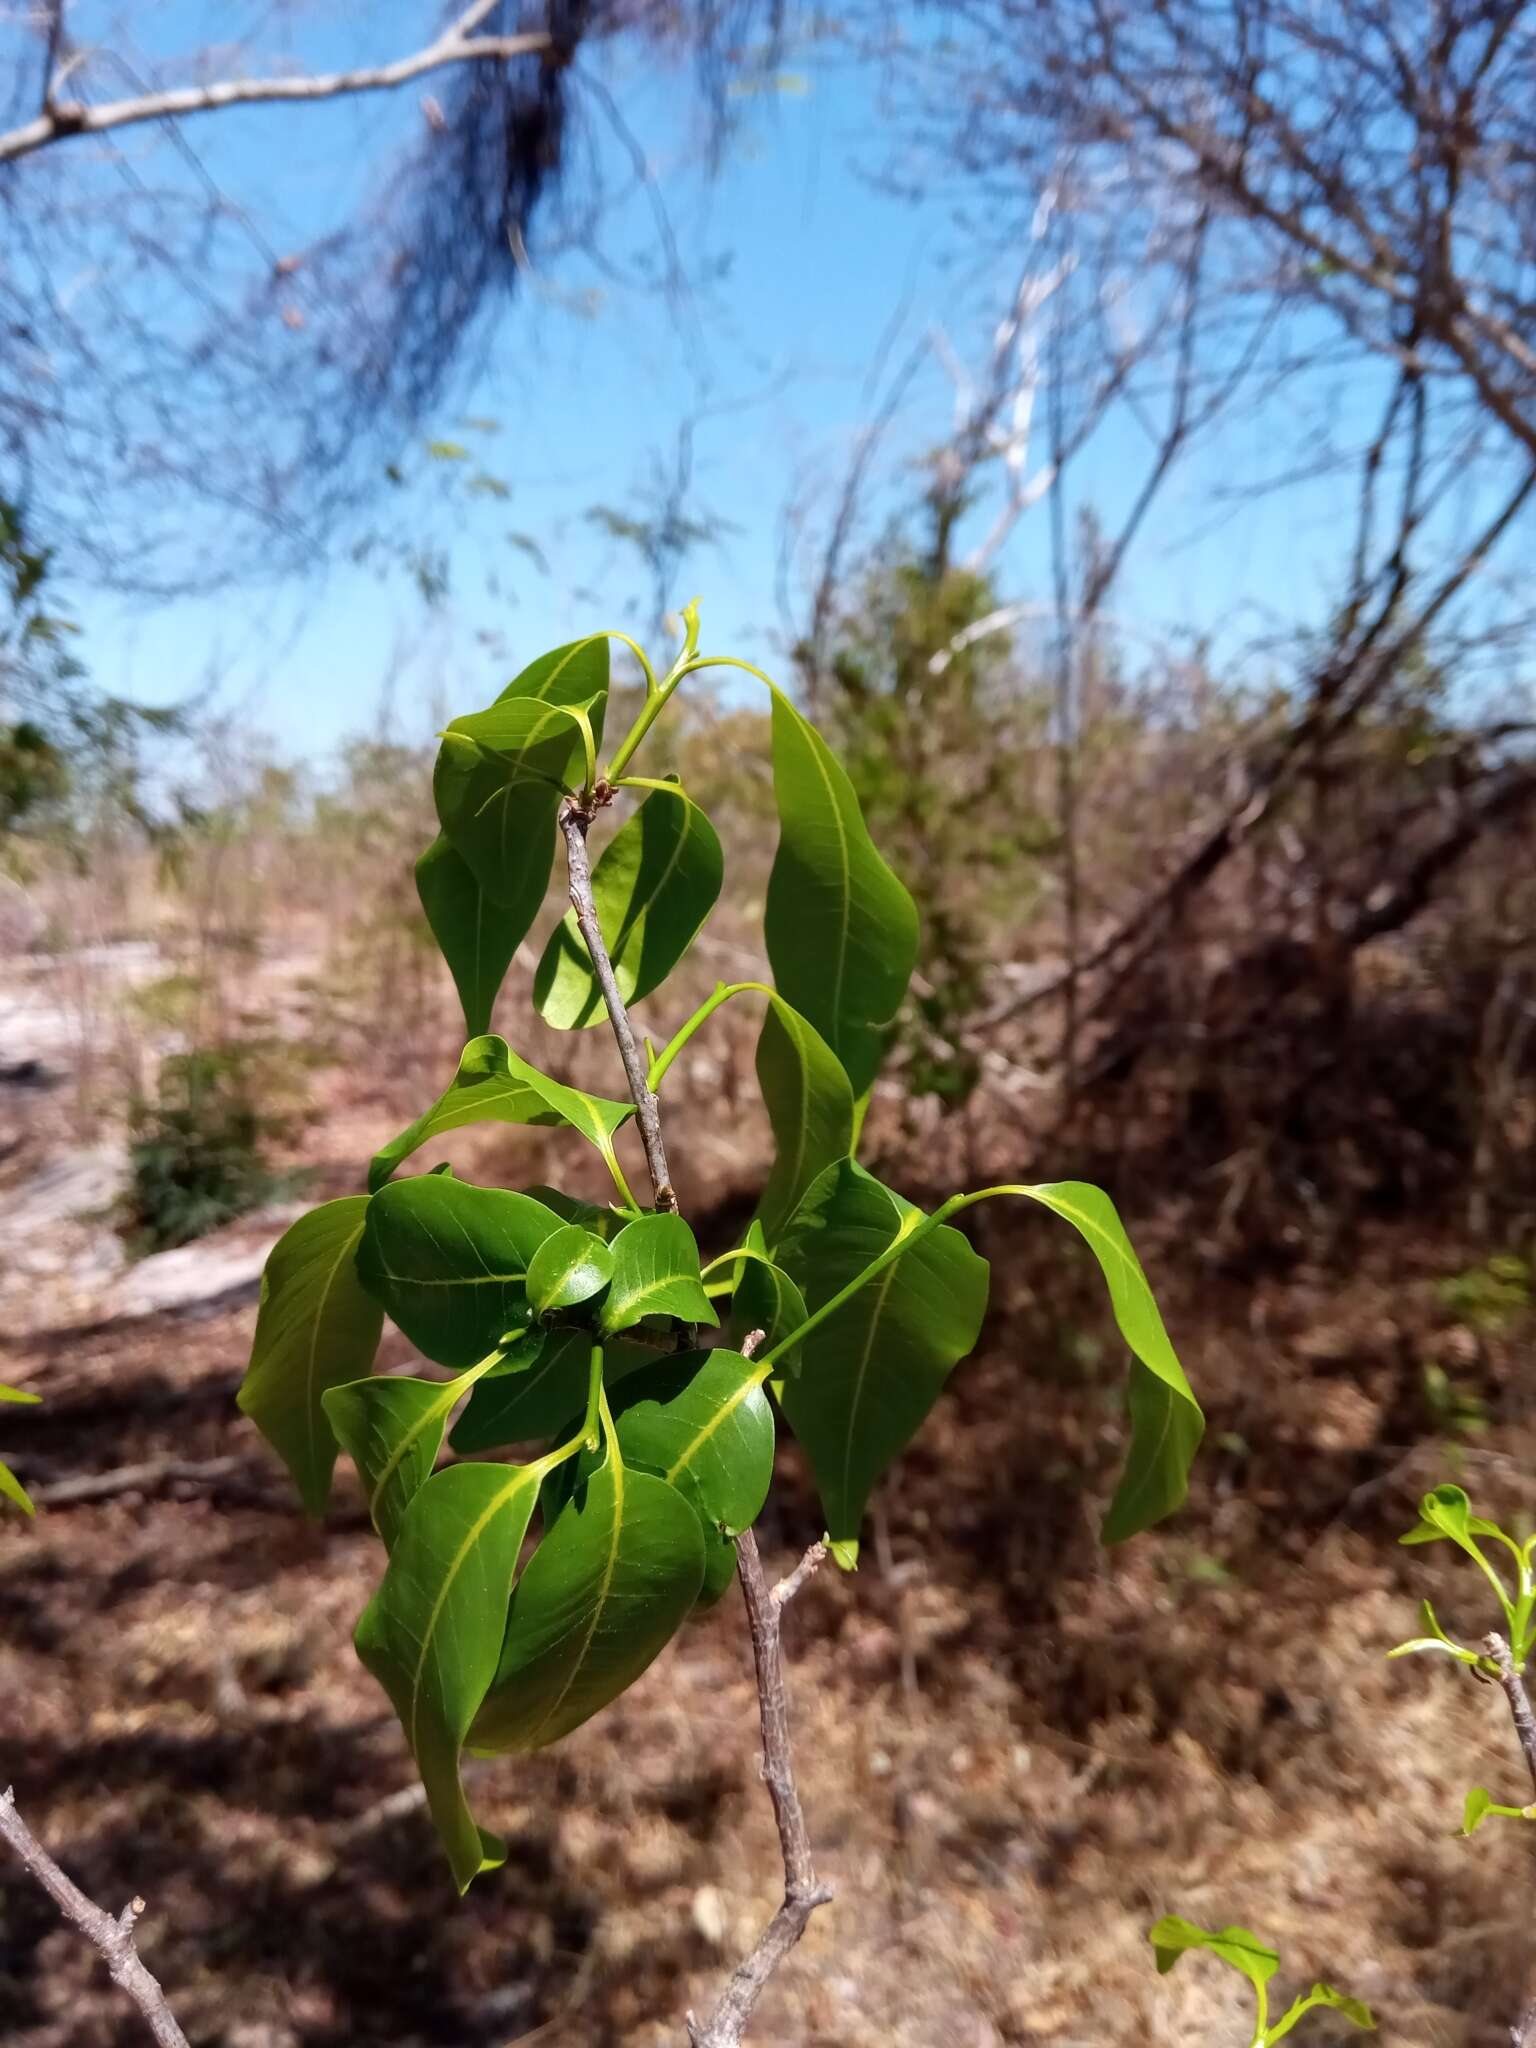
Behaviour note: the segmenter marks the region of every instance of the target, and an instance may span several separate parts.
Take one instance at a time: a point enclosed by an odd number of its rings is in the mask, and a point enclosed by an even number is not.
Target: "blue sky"
[[[644,629],[651,603],[642,566],[587,518],[593,504],[645,506],[644,479],[673,456],[679,420],[697,414],[694,511],[731,529],[684,564],[671,603],[703,593],[708,645],[784,668],[775,591],[786,517],[794,506],[824,509],[883,390],[872,363],[895,367],[938,322],[960,355],[978,364],[1011,279],[958,239],[947,195],[914,202],[885,195],[869,174],[901,146],[867,77],[829,52],[796,56],[794,87],[750,102],[717,171],[706,167],[702,118],[688,80],[625,56],[601,74],[653,168],[655,193],[633,189],[605,226],[615,255],[655,247],[654,198],[661,196],[691,272],[726,271],[681,312],[656,291],[607,279],[579,256],[542,271],[499,320],[487,374],[472,380],[426,431],[468,448],[468,463],[413,462],[410,500],[381,486],[391,518],[419,506],[423,529],[448,550],[450,592],[429,610],[404,575],[336,564],[302,583],[234,590],[149,611],[74,590],[90,670],[105,687],[161,703],[208,690],[213,705],[272,734],[284,751],[318,753],[389,714],[398,737],[427,736],[438,717],[484,702],[514,668],[548,645],[603,624]],[[1145,531],[1113,609],[1148,634],[1210,632],[1234,646],[1262,620],[1315,619],[1336,583],[1344,531],[1336,489],[1323,483],[1234,501],[1233,480],[1275,475],[1302,427],[1289,402],[1239,413],[1178,475]],[[281,237],[303,240],[336,208],[363,196],[380,152],[421,119],[419,90],[341,110],[249,110],[199,123],[196,140],[211,168]],[[946,430],[953,386],[934,361],[915,380],[889,439],[874,506],[893,508],[916,489],[915,458]],[[1073,472],[1069,495],[1114,517],[1134,492],[1146,454],[1139,432],[1124,421],[1104,433]],[[1007,598],[1045,602],[1050,588],[1045,507],[1023,521],[997,568]],[[626,146],[590,108],[606,178],[628,178]],[[356,31],[342,20],[308,52],[320,63],[351,51]],[[510,487],[507,501],[466,495],[460,486],[478,468]],[[199,9],[183,6],[168,17],[195,37]],[[533,536],[548,566],[540,567],[510,536]]]

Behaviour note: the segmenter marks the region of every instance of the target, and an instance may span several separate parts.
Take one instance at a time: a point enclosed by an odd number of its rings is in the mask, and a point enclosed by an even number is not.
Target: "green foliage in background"
[[[1103,1525],[1110,1542],[1133,1535],[1180,1504],[1203,1422],[1135,1255],[1108,1197],[1081,1183],[1005,1186],[956,1195],[926,1214],[857,1163],[858,1134],[917,956],[918,922],[909,894],[876,850],[845,769],[793,702],[746,663],[698,654],[694,607],[680,655],[660,680],[634,643],[646,690],[627,733],[600,768],[612,634],[595,634],[538,658],[482,710],[454,719],[444,733],[433,783],[440,833],[416,870],[424,907],[462,1001],[467,1043],[435,1102],[373,1157],[364,1192],[325,1204],[290,1229],[269,1259],[243,1405],[287,1462],[310,1513],[324,1512],[338,1447],[352,1457],[388,1561],[356,1632],[358,1652],[397,1709],[460,1889],[506,1853],[471,1817],[459,1772],[462,1753],[527,1750],[553,1743],[623,1692],[731,1575],[734,1539],[764,1506],[781,1415],[807,1451],[837,1559],[853,1567],[870,1492],[912,1439],[981,1329],[991,1276],[953,1221],[976,1202],[1011,1194],[1052,1211],[1081,1235],[1099,1263],[1131,1359],[1126,1464]],[[722,890],[722,840],[667,761],[652,775],[630,771],[684,679],[718,666],[747,671],[768,685],[778,848],[766,890],[765,941],[773,982],[723,985],[646,1055],[627,1098],[601,1098],[554,1080],[486,1027],[507,964],[546,904],[562,831],[568,848],[617,803],[627,809],[594,861],[593,898],[622,1003],[637,1006],[642,1032]],[[777,1153],[757,1214],[740,1240],[705,1259],[652,1155],[654,1202],[638,1201],[620,1151],[698,1032],[729,1001],[762,1005],[757,1071]],[[606,1210],[553,1190],[478,1187],[430,1160],[442,1133],[484,1120],[557,1128],[602,1158],[614,1187]],[[605,1020],[597,966],[574,916],[548,937],[533,994],[547,1024],[576,1030]],[[442,1376],[377,1377],[372,1368],[385,1316]],[[438,1466],[445,1435],[454,1449],[494,1459]]]
[[[270,1109],[260,1061],[251,1049],[237,1044],[217,1050],[198,1050],[170,1056],[161,1065],[153,1098],[137,1097],[129,1106],[129,1180],[124,1197],[124,1234],[135,1253],[146,1254],[184,1244],[281,1196],[292,1188],[292,1177],[274,1171],[267,1157],[269,1144],[282,1134],[285,1121]]]

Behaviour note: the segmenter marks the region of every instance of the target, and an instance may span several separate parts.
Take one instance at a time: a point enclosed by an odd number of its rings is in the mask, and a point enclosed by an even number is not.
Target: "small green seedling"
[[[1305,2014],[1317,2008],[1337,2011],[1359,2029],[1374,2030],[1375,2020],[1365,2003],[1324,1983],[1315,1983],[1307,1993],[1298,1995],[1278,2019],[1269,2021],[1269,1984],[1279,1967],[1280,1957],[1246,1928],[1232,1925],[1219,1930],[1206,1930],[1176,1915],[1165,1915],[1148,1931],[1159,1973],[1166,1975],[1186,1952],[1205,1948],[1247,1978],[1256,1996],[1255,2024],[1247,2048],[1267,2048],[1287,2035]]]
[[[1396,1646],[1388,1655],[1393,1658],[1421,1652],[1440,1652],[1472,1670],[1480,1680],[1494,1680],[1504,1689],[1515,1717],[1517,1732],[1536,1776],[1530,1742],[1536,1742],[1536,1726],[1522,1725],[1522,1706],[1527,1723],[1530,1711],[1522,1676],[1536,1640],[1536,1534],[1522,1541],[1492,1521],[1474,1514],[1466,1492],[1454,1484],[1441,1484],[1422,1497],[1419,1523],[1398,1540],[1409,1547],[1449,1540],[1476,1564],[1491,1586],[1505,1621],[1502,1636],[1487,1638],[1483,1649],[1474,1649],[1451,1638],[1440,1625],[1429,1600],[1420,1605],[1424,1633]],[[1471,1788],[1464,1803],[1462,1829],[1469,1837],[1487,1817],[1536,1819],[1536,1803],[1520,1806],[1496,1802],[1484,1787]],[[1501,1544],[1513,1560],[1514,1592],[1481,1545]]]

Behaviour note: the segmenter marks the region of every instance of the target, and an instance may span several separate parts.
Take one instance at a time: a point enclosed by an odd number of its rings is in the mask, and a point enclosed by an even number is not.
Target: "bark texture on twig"
[[[559,823],[566,844],[570,896],[578,926],[590,954],[626,1074],[658,1211],[677,1211],[677,1200],[671,1182],[660,1125],[658,1103],[647,1079],[647,1063],[637,1042],[615,975],[596,911],[586,836],[594,814],[572,800],[562,806]]]
[[[61,74],[50,61],[43,111],[32,120],[0,136],[0,163],[16,160],[71,135],[96,134],[157,120],[189,116],[230,106],[282,102],[311,102],[395,89],[435,70],[462,63],[507,59],[552,49],[552,36],[543,32],[480,36],[473,31],[493,11],[495,0],[478,0],[439,37],[415,52],[387,64],[327,74],[227,80],[154,92],[131,98],[97,103],[57,98]],[[62,34],[60,12],[55,12],[49,36],[55,45]]]
[[[51,1898],[64,1916],[102,1955],[114,1981],[136,2004],[160,2048],[188,2048],[187,2039],[170,2011],[159,1983],[140,1958],[134,1940],[134,1926],[144,1909],[143,1899],[134,1898],[116,1919],[85,1896],[38,1841],[17,1810],[11,1787],[0,1793],[0,1833],[32,1877]]]
[[[1536,1791],[1536,1716],[1523,1677],[1516,1667],[1510,1645],[1499,1632],[1491,1632],[1484,1639],[1483,1648],[1496,1669],[1498,1683],[1505,1696],[1535,1795]],[[1536,1996],[1528,1996],[1519,2019],[1508,2029],[1512,2048],[1525,2048],[1536,2036]]]
[[[825,1556],[825,1544],[816,1543],[793,1572],[770,1593],[753,1533],[749,1528],[737,1537],[738,1570],[747,1611],[757,1677],[763,1745],[762,1771],[774,1808],[785,1872],[785,1898],[753,1949],[736,1968],[713,2012],[701,2023],[690,2013],[687,2024],[691,2048],[736,2048],[769,1979],[801,1938],[815,1909],[832,1898],[831,1888],[817,1881],[807,1828],[794,1777],[787,1696],[780,1637],[782,1611]]]

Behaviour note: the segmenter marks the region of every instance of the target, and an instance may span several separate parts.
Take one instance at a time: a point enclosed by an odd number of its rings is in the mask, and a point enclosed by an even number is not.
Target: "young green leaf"
[[[440,1364],[463,1370],[497,1349],[504,1333],[527,1325],[526,1273],[533,1254],[562,1224],[555,1214],[527,1196],[428,1174],[388,1184],[369,1201],[357,1262],[361,1282],[424,1355]]]
[[[614,1261],[608,1243],[579,1225],[572,1224],[562,1227],[545,1240],[531,1258],[526,1282],[529,1304],[535,1315],[543,1316],[560,1309],[569,1309],[589,1300],[607,1286],[613,1275]]]
[[[5,1463],[0,1460],[0,1497],[10,1502],[28,1516],[35,1515],[35,1508],[25,1489]],[[40,1397],[36,1394],[0,1383],[0,1402],[30,1405],[38,1404]]]
[[[519,1552],[535,1504],[543,1467],[463,1464],[432,1474],[412,1501],[400,1528],[383,1581],[358,1624],[354,1642],[361,1660],[389,1694],[416,1759],[431,1810],[461,1893],[478,1873],[505,1861],[505,1845],[478,1828],[464,1799],[459,1758],[467,1732],[496,1674]]]
[[[674,1486],[692,1503],[708,1533],[737,1533],[755,1520],[769,1491],[774,1457],[773,1416],[753,1363],[737,1352],[719,1348],[662,1357],[627,1377],[613,1399],[614,1429],[626,1466],[652,1472]]]
[[[436,1103],[373,1156],[369,1173],[370,1192],[382,1188],[401,1163],[429,1140],[470,1124],[491,1121],[533,1126],[568,1125],[576,1129],[608,1159],[613,1156],[613,1135],[634,1112],[633,1105],[591,1096],[551,1079],[510,1050],[503,1038],[486,1033],[465,1045],[455,1078]]]
[[[692,944],[719,895],[724,862],[719,841],[706,815],[678,787],[667,785],[654,790],[607,844],[593,871],[593,898],[621,994],[632,1005],[655,991]],[[535,975],[534,1000],[545,1021],[561,1030],[603,1023],[607,1015],[592,963],[572,910],[551,936]]]
[[[831,1537],[844,1542],[856,1539],[869,1494],[881,1474],[913,1438],[938,1397],[954,1364],[973,1349],[988,1298],[988,1267],[957,1231],[941,1226],[897,1258],[804,1338],[800,1373],[785,1381],[780,1404],[812,1464]],[[920,1213],[850,1160],[825,1170],[801,1203],[778,1250],[780,1261],[813,1313],[912,1227]]]
[[[612,1243],[613,1274],[600,1323],[605,1332],[617,1333],[650,1315],[665,1314],[686,1322],[717,1324],[719,1319],[704,1290],[696,1241],[687,1223],[676,1214],[659,1213],[640,1216],[622,1229]]]
[[[449,1439],[455,1452],[469,1454],[556,1437],[562,1440],[572,1434],[585,1397],[592,1336],[588,1330],[550,1331],[535,1364],[511,1377],[492,1372],[473,1392]],[[611,1341],[605,1344],[604,1382],[613,1390],[629,1372],[651,1363],[657,1354],[648,1348]]]
[[[775,1160],[760,1200],[758,1214],[766,1247],[775,1244],[804,1192],[824,1169],[851,1154],[855,1139],[854,1092],[842,1064],[817,1030],[784,1000],[772,999],[765,1015],[756,1052],[756,1072],[775,1141]]]
[[[798,1329],[806,1318],[806,1304],[799,1288],[782,1267],[768,1256],[761,1223],[755,1219],[748,1231],[736,1269],[738,1276],[731,1303],[730,1328],[738,1346],[754,1329],[763,1331],[762,1349],[771,1348]],[[795,1344],[778,1361],[782,1373],[798,1370],[801,1348]]]
[[[1132,1435],[1124,1472],[1103,1523],[1103,1540],[1109,1544],[1127,1539],[1173,1511],[1186,1498],[1189,1468],[1204,1432],[1204,1418],[1170,1342],[1149,1285],[1112,1202],[1102,1190],[1083,1182],[1060,1182],[1019,1189],[1075,1226],[1091,1249],[1107,1282],[1116,1323],[1133,1354],[1128,1390]]]
[[[472,870],[441,832],[415,864],[415,881],[422,908],[435,941],[453,977],[465,1019],[466,1034],[471,1038],[489,1031],[495,1002],[512,958],[528,926],[518,931],[513,913],[489,899]]]
[[[257,1321],[249,1364],[237,1398],[240,1409],[255,1423],[286,1463],[309,1515],[324,1514],[338,1445],[322,1405],[328,1388],[363,1377],[371,1370],[382,1327],[381,1310],[363,1286],[356,1262],[370,1205],[367,1196],[349,1196],[323,1204],[295,1222],[272,1249],[263,1272]]]
[[[873,1080],[916,959],[918,927],[913,901],[874,847],[848,777],[818,734],[782,695],[775,691],[772,715],[773,769],[781,834],[766,894],[765,940],[775,982],[783,997],[812,1024],[843,1064],[855,1095],[862,1095]]]
[[[1472,1518],[1469,1499],[1462,1487],[1443,1483],[1421,1497],[1419,1523],[1398,1540],[1408,1546],[1450,1540],[1465,1550],[1472,1551]]]
[[[445,741],[466,740],[499,763],[509,783],[556,781],[563,788],[562,768],[576,779],[588,780],[596,751],[589,715],[600,700],[596,694],[561,703],[522,697],[504,697],[485,711],[455,718],[446,730]],[[580,735],[581,759],[579,768],[571,757],[571,737]]]
[[[1158,1971],[1165,1975],[1187,1951],[1206,1949],[1242,1973],[1261,1995],[1280,1965],[1277,1953],[1265,1947],[1250,1930],[1233,1925],[1219,1930],[1206,1930],[1177,1915],[1166,1915],[1150,1929],[1148,1938],[1154,1948]]]
[[[449,1413],[498,1362],[501,1354],[495,1351],[469,1370],[446,1382],[382,1374],[326,1390],[323,1406],[337,1439],[356,1464],[373,1523],[388,1550],[392,1548],[407,1508],[435,1466]]]
[[[697,1513],[680,1492],[652,1474],[624,1469],[611,1445],[603,1465],[582,1483],[548,1529],[516,1589],[496,1679],[469,1732],[470,1746],[479,1751],[535,1750],[556,1741],[620,1694],[652,1663],[696,1602],[703,1579],[703,1538]]]
[[[1307,2011],[1324,2008],[1337,2011],[1355,2026],[1363,2030],[1375,2030],[1375,2021],[1370,2009],[1363,2001],[1339,1992],[1331,1986],[1317,1982],[1305,1996],[1299,1997],[1279,2020],[1266,2032],[1266,2044],[1274,2044],[1284,2037]]]
[[[1465,1836],[1471,1836],[1486,1818],[1491,1816],[1515,1819],[1529,1819],[1533,1817],[1533,1808],[1496,1803],[1485,1788],[1479,1786],[1471,1789],[1465,1797],[1462,1831]]]

